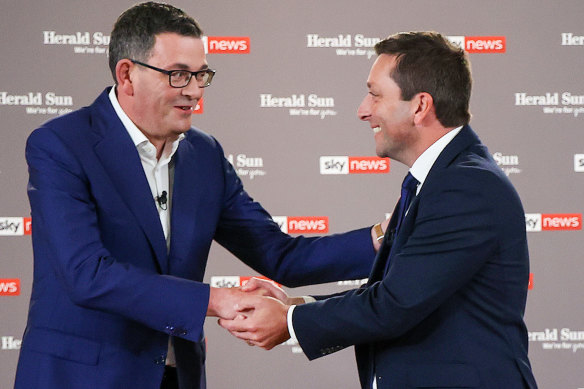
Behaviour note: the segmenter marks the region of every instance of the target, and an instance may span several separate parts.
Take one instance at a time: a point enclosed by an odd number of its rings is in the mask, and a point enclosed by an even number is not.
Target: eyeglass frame
[[[187,87],[190,83],[194,75],[195,80],[198,74],[205,73],[209,74],[209,78],[204,85],[199,85],[199,87],[204,88],[210,86],[212,80],[216,72],[215,70],[209,68],[193,72],[188,70],[183,69],[167,70],[156,67],[133,59],[129,59],[132,63],[140,65],[146,67],[164,74],[168,75],[168,79],[170,87],[179,89]],[[184,86],[176,86],[172,85],[171,77],[173,72],[182,72],[189,73],[190,77],[187,82]]]

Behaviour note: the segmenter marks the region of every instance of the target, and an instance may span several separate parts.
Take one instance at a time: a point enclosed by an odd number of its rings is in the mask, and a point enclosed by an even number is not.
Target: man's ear
[[[414,122],[416,124],[420,124],[429,117],[430,114],[435,115],[434,107],[433,98],[429,93],[425,92],[420,92],[414,96],[412,100],[415,105]]]
[[[133,85],[131,77],[132,69],[134,68],[134,64],[128,59],[121,59],[116,65],[116,69],[117,89],[118,93],[122,93],[129,96],[132,96],[134,92],[133,89]]]

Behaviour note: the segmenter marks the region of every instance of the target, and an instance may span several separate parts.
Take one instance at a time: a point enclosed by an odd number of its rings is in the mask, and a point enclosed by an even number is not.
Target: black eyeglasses
[[[188,85],[193,77],[194,77],[199,87],[203,88],[209,86],[215,74],[215,70],[207,69],[193,72],[186,70],[164,70],[136,60],[130,59],[131,62],[151,69],[160,72],[169,76],[169,85],[174,88],[183,88]]]

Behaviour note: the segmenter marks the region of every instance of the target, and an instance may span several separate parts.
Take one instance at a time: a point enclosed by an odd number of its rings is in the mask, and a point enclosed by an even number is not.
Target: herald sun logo
[[[324,234],[329,232],[329,221],[327,216],[272,216],[273,220],[277,223],[282,231],[289,234],[305,234],[309,233]]]
[[[205,52],[209,54],[246,54],[250,53],[250,37],[220,37],[216,36],[214,37],[208,36],[210,37],[203,37],[203,41],[205,48]]]
[[[449,36],[448,39],[454,44],[460,47],[469,53],[506,53],[506,36]]]
[[[14,236],[31,235],[31,217],[0,217],[0,236]]]
[[[549,231],[558,230],[582,230],[582,214],[547,214],[533,213],[525,215],[526,225],[526,231],[531,232]]]
[[[239,287],[245,285],[252,277],[272,282],[275,286],[281,287],[281,285],[270,279],[264,276],[212,276],[210,282],[211,287],[226,288]]]
[[[561,33],[561,45],[564,46],[584,46],[584,36],[575,35],[572,33]]]
[[[1,349],[4,350],[19,350],[21,347],[22,340],[20,339],[15,338],[12,336],[2,336],[1,339]]]
[[[0,296],[16,296],[20,295],[20,279],[0,279]]]
[[[339,174],[370,174],[389,173],[390,169],[390,162],[389,158],[370,157],[368,156],[363,157],[349,156],[321,156],[319,161],[320,165],[320,174],[324,175]]]

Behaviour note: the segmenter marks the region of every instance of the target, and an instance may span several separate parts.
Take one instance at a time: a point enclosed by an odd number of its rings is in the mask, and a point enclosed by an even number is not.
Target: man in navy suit
[[[463,50],[453,46],[440,33],[414,32],[391,36],[376,45],[377,58],[367,80],[368,92],[358,111],[359,118],[369,123],[374,135],[377,155],[400,161],[409,167],[408,182],[413,182],[410,207],[396,208],[367,284],[361,288],[337,295],[316,297],[316,302],[294,306],[303,302],[286,296],[284,292],[255,281],[247,287],[270,289],[273,297],[250,296],[240,306],[241,314],[234,320],[220,320],[221,325],[249,343],[269,349],[294,335],[309,359],[315,359],[354,344],[362,388],[487,388],[494,389],[537,388],[527,355],[527,331],[523,320],[529,275],[529,262],[523,209],[516,191],[468,124],[471,77],[469,62]],[[376,198],[383,203],[391,201],[379,193]]]
[[[111,35],[109,62],[116,86],[105,90],[90,106],[48,122],[31,134],[25,147],[30,176],[28,188],[33,220],[34,278],[27,326],[23,338],[15,385],[16,389],[197,388],[205,388],[205,345],[203,325],[206,315],[233,318],[239,290],[212,288],[202,282],[210,246],[214,239],[259,273],[290,286],[364,277],[369,273],[375,256],[371,227],[323,238],[293,238],[281,232],[268,213],[249,197],[215,138],[191,127],[192,112],[215,74],[207,65],[200,26],[181,10],[165,4],[145,3],[130,8],[120,16]]]

